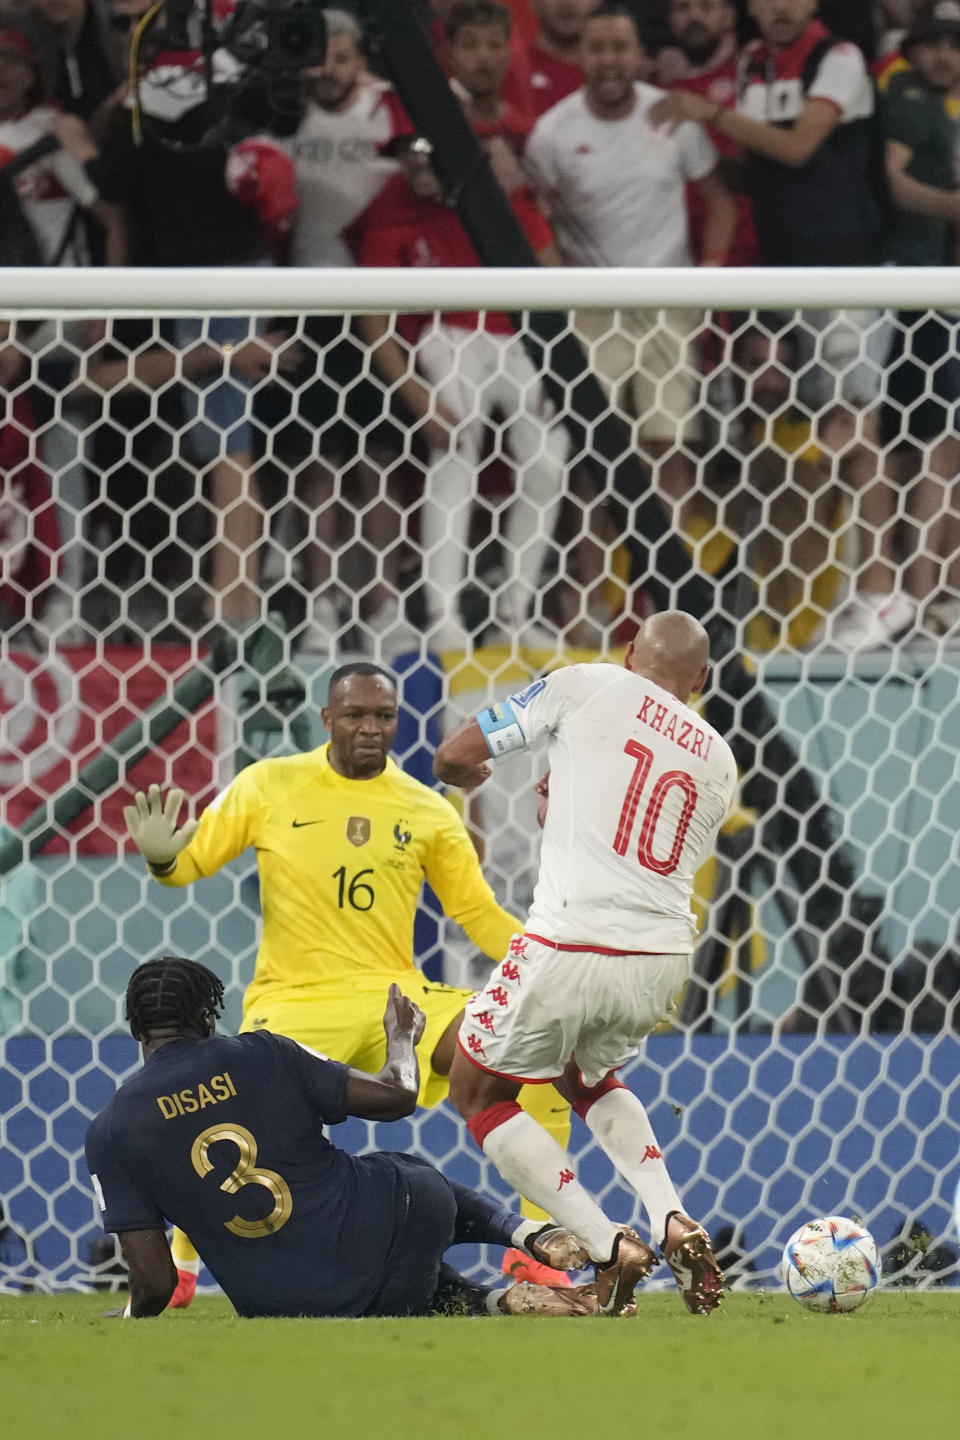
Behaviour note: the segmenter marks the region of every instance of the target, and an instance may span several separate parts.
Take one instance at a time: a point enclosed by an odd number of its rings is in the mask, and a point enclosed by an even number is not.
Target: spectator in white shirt
[[[305,105],[300,124],[289,145],[294,162],[299,203],[293,238],[294,264],[317,266],[353,266],[353,257],[342,233],[359,217],[397,168],[397,162],[380,151],[395,133],[394,105],[384,85],[369,76],[363,51],[363,37],[359,22],[345,10],[324,10],[328,37],[327,54],[323,65],[306,68],[301,75]]]
[[[586,84],[541,117],[528,144],[527,155],[534,180],[549,204],[556,240],[565,261],[579,266],[691,266],[685,187],[691,184],[705,205],[705,264],[722,265],[726,259],[736,223],[735,202],[717,172],[718,158],[701,124],[657,128],[648,114],[664,93],[636,78],[650,66],[632,15],[618,6],[604,6],[585,21],[580,54]],[[689,343],[701,322],[698,312],[673,310],[662,315],[647,309],[619,312],[617,324],[609,312],[578,312],[576,329],[587,346],[591,364],[633,424],[637,446],[653,466],[659,493],[669,506],[682,502],[694,482],[694,463],[683,444],[694,438],[698,384],[688,358]]]

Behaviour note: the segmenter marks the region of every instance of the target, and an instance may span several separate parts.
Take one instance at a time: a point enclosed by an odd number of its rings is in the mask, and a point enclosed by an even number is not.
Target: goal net
[[[738,805],[697,885],[702,929],[692,978],[673,1023],[649,1039],[627,1079],[644,1100],[682,1195],[742,1284],[772,1279],[784,1239],[808,1217],[845,1212],[867,1223],[904,1284],[940,1284],[957,1273],[951,1207],[960,1172],[960,1046],[957,1039],[960,752],[960,349],[949,272],[409,272],[7,272],[0,280],[2,651],[0,655],[0,1288],[111,1284],[117,1261],[101,1234],[81,1148],[86,1125],[137,1059],[121,1010],[132,965],[159,952],[187,953],[226,980],[228,1030],[252,976],[260,913],[254,855],[177,892],[153,884],[125,838],[120,808],[135,787],[178,784],[199,810],[252,758],[322,744],[321,710],[331,669],[349,659],[373,659],[397,673],[403,703],[396,758],[429,784],[431,753],[442,730],[555,666],[598,657],[618,663],[639,619],[669,604],[693,610],[710,628],[715,671],[697,709],[732,741],[742,777]],[[466,812],[498,899],[523,916],[537,866],[536,757],[500,764]],[[352,1122],[338,1140],[416,1150],[465,1182],[505,1193],[447,1105],[380,1131]],[[415,956],[431,977],[472,987],[488,964],[423,895]],[[631,1200],[578,1121],[573,1124],[582,1177],[615,1218],[632,1220]]]

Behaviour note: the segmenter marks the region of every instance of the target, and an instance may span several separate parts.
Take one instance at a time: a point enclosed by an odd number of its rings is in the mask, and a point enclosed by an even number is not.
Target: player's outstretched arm
[[[347,1083],[345,1100],[348,1113],[357,1117],[376,1120],[398,1119],[411,1114],[417,1103],[420,1081],[416,1047],[423,1033],[425,1018],[423,1011],[401,991],[395,982],[389,988],[387,1005],[383,1020],[386,1039],[386,1061],[382,1070],[374,1076],[351,1069]]]
[[[130,1295],[129,1315],[133,1318],[145,1318],[158,1315],[165,1310],[177,1284],[177,1274],[164,1230],[134,1230],[119,1233],[119,1240],[129,1273]]]
[[[178,827],[178,818],[184,799],[183,790],[171,789],[164,802],[159,785],[149,785],[147,792],[136,791],[133,805],[124,807],[123,813],[129,834],[152,872],[158,876],[168,875],[176,866],[177,858],[196,833],[200,822],[190,819]]]
[[[457,786],[467,791],[474,789],[485,781],[491,773],[489,746],[476,717],[472,717],[463,722],[443,738],[437,750],[433,765],[433,774],[444,783]]]

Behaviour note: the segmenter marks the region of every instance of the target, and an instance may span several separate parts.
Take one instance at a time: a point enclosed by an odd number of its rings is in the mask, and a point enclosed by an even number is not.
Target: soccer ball
[[[824,1313],[850,1312],[859,1307],[879,1282],[881,1264],[875,1240],[866,1229],[851,1219],[840,1216],[829,1216],[804,1223],[787,1241],[781,1261],[781,1276],[790,1295],[808,1310]]]

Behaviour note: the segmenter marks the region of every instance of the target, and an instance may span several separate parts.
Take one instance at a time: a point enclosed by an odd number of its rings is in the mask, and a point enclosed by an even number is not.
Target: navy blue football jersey
[[[290,1039],[263,1031],[236,1036],[171,1042],[154,1051],[137,1074],[123,1084],[86,1133],[86,1156],[107,1231],[155,1229],[173,1222],[189,1235],[203,1260],[241,1315],[362,1315],[376,1293],[408,1203],[402,1172],[379,1156],[353,1157],[330,1143],[322,1128],[343,1121],[347,1068],[307,1050]]]

